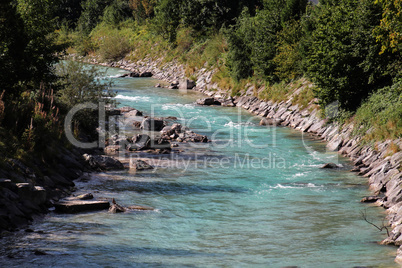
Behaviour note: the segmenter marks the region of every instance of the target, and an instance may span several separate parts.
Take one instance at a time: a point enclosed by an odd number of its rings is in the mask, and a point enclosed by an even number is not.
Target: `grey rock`
[[[145,170],[153,169],[153,167],[146,162],[142,160],[136,159],[131,159],[130,162],[130,169],[133,169],[138,171]]]
[[[92,155],[84,154],[83,156],[85,160],[89,165],[92,168],[96,170],[102,170],[100,171],[109,170],[119,170],[124,169],[124,167],[122,163],[118,160],[114,158],[108,156],[98,155]]]
[[[194,81],[192,80],[186,80],[188,79],[181,81],[179,85],[179,89],[193,89],[196,85]]]
[[[165,123],[163,120],[159,120],[150,118],[144,118],[144,119],[141,124],[141,129],[148,131],[160,131],[165,127]]]
[[[276,126],[280,125],[283,121],[282,119],[276,118],[278,119],[263,118],[260,122],[259,124],[263,126],[269,125]]]

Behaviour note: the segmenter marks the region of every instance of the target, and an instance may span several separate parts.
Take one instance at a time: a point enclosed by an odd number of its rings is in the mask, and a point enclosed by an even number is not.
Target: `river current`
[[[259,126],[259,118],[241,109],[216,106],[197,106],[193,104],[196,99],[204,96],[192,91],[172,90],[153,87],[159,81],[149,78],[112,78],[124,71],[117,69],[108,69],[108,74],[114,81],[120,106],[132,106],[148,115],[160,117],[177,117],[177,121],[197,133],[207,135],[211,142],[207,144],[180,144],[181,153],[158,156],[164,158],[154,170],[141,172],[125,171],[92,174],[90,181],[78,181],[76,194],[90,192],[99,197],[114,198],[122,205],[141,205],[153,207],[154,211],[137,211],[115,214],[100,212],[73,214],[60,214],[52,213],[32,224],[33,233],[20,232],[15,236],[0,240],[2,256],[0,260],[0,267],[241,267],[352,267],[359,266],[382,267],[398,267],[394,262],[396,248],[383,246],[376,243],[385,238],[385,232],[381,233],[362,219],[361,212],[365,211],[371,221],[380,225],[385,214],[382,209],[359,202],[362,197],[369,195],[367,180],[348,171],[351,163],[334,152],[327,152],[325,144],[290,128]],[[320,169],[320,165],[329,162],[339,163],[344,167],[336,170]],[[34,255],[36,249],[49,255]]]

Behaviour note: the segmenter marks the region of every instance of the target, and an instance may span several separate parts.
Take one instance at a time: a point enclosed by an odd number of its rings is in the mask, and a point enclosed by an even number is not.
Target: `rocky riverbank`
[[[144,154],[165,154],[176,153],[180,151],[172,148],[179,147],[179,143],[196,142],[208,142],[208,137],[198,134],[179,124],[175,123],[171,124],[176,118],[152,118],[131,107],[124,107],[110,110],[106,112],[134,132],[136,131],[140,133],[129,136],[108,135],[107,146],[103,149],[84,150],[75,148],[69,150],[61,146],[52,150],[53,157],[52,161],[40,159],[25,162],[15,159],[11,159],[0,168],[0,237],[14,231],[27,227],[34,219],[42,216],[48,212],[50,208],[55,208],[55,212],[68,213],[108,209],[110,204],[109,200],[96,200],[87,201],[95,198],[90,192],[82,197],[70,196],[76,190],[74,180],[81,178],[85,179],[90,172],[102,172],[112,170],[132,169],[138,171],[146,169],[152,169],[153,167],[141,159],[127,158],[133,151]],[[140,206],[132,206],[124,209],[133,210],[145,210]]]
[[[69,150],[62,147],[57,148],[53,148],[55,157],[50,162],[37,159],[24,164],[21,160],[11,159],[0,168],[0,234],[4,235],[8,232],[17,230],[25,227],[35,219],[48,212],[48,209],[62,198],[71,194],[75,185],[73,181],[81,176],[90,170],[82,158],[82,151],[78,149]]]
[[[361,138],[352,134],[353,124],[340,125],[334,124],[328,124],[328,119],[319,118],[319,112],[313,102],[305,108],[300,108],[300,106],[292,103],[292,96],[289,100],[280,102],[264,101],[255,97],[255,88],[249,86],[241,96],[231,98],[228,92],[224,90],[220,90],[217,84],[212,82],[212,78],[214,71],[203,68],[197,71],[193,76],[197,77],[197,81],[190,81],[185,76],[184,68],[180,64],[173,62],[163,64],[161,59],[156,60],[146,59],[136,62],[121,61],[112,63],[101,63],[95,58],[88,58],[87,63],[120,68],[137,73],[152,73],[153,77],[171,83],[171,87],[183,84],[187,85],[195,82],[194,90],[202,92],[208,95],[209,99],[201,100],[197,103],[204,105],[220,105],[241,107],[262,118],[261,125],[276,125],[287,126],[326,141],[328,150],[336,151],[345,156],[350,158],[354,165],[353,171],[359,175],[367,177],[369,186],[373,193],[371,197],[362,199],[362,202],[373,202],[385,208],[388,214],[387,218],[392,229],[389,236],[381,243],[400,247],[395,261],[402,262],[402,168],[401,164],[402,158],[402,140],[389,140],[369,145],[364,145]]]

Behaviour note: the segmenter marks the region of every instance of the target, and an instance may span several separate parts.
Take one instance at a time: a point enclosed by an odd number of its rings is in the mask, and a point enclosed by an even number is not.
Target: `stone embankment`
[[[354,165],[353,171],[359,175],[367,177],[369,186],[373,193],[371,197],[362,199],[362,201],[375,202],[386,209],[388,214],[387,218],[392,230],[389,237],[381,243],[385,244],[399,246],[396,261],[402,262],[402,139],[378,142],[373,145],[363,145],[360,137],[352,135],[353,125],[349,124],[344,125],[328,124],[328,119],[320,119],[318,110],[311,105],[307,108],[302,108],[292,103],[292,99],[275,103],[271,101],[263,101],[254,96],[255,89],[251,86],[241,96],[232,98],[226,90],[219,90],[218,85],[212,82],[213,70],[202,68],[192,75],[198,78],[193,89],[209,95],[209,99],[199,100],[198,104],[233,106],[241,107],[262,118],[261,125],[278,125],[287,126],[307,134],[315,136],[327,142],[327,148],[332,151],[336,151],[345,156],[350,158]],[[184,68],[176,62],[164,63],[160,60],[147,59],[133,63],[124,60],[110,64],[98,62],[94,57],[88,63],[120,68],[138,73],[152,73],[154,78],[166,81],[174,85],[183,84],[193,84],[185,76]]]

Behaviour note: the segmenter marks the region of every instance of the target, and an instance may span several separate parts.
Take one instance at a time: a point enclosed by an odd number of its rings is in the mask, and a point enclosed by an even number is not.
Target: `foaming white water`
[[[162,110],[169,110],[177,108],[178,108],[195,109],[194,105],[190,104],[166,104],[162,105]]]
[[[227,123],[223,126],[228,127],[239,128],[243,126],[253,126],[254,124],[249,122],[233,123],[235,122],[231,121]]]
[[[315,183],[293,183],[289,185],[276,184],[275,186],[270,186],[271,189],[295,189],[312,188],[321,188],[322,186],[314,184]]]
[[[120,95],[118,95],[113,98],[118,99],[133,101],[146,101],[146,102],[150,101],[151,98],[150,97],[140,96],[127,96],[119,94]]]

